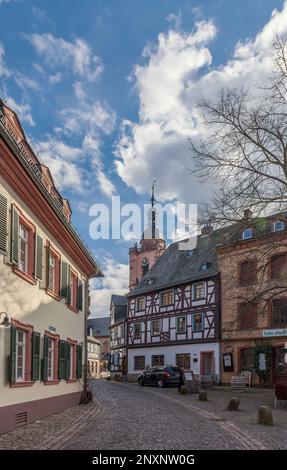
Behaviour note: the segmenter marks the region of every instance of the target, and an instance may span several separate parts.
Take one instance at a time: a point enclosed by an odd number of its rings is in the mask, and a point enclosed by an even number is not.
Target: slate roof
[[[114,295],[114,293],[111,297],[111,304],[123,306],[126,306],[128,302],[126,296],[122,295]]]
[[[274,234],[272,227],[272,221],[277,218],[282,218],[285,222],[285,232],[287,228],[287,212],[264,217],[242,220],[229,226],[215,230],[210,235],[199,235],[197,239],[197,246],[193,251],[178,250],[178,242],[169,245],[166,251],[156,262],[141,280],[137,286],[126,296],[131,297],[143,293],[166,288],[173,286],[214,276],[218,274],[218,268],[216,250],[219,246],[237,243],[244,243],[248,240],[242,240],[242,230],[248,227],[253,227],[253,238],[261,237]],[[201,269],[206,262],[207,264],[207,269]],[[150,278],[151,282],[147,282]]]
[[[216,246],[221,242],[225,232],[229,229],[221,229],[215,231],[208,235],[202,235],[198,236],[196,248],[192,251],[188,250],[180,250],[178,246],[179,242],[169,245],[166,251],[155,263],[129,295],[130,296],[179,284],[194,280],[199,280],[208,277],[215,276],[218,272],[216,250]],[[203,265],[207,263],[207,269],[203,269]],[[147,283],[150,277],[151,283]]]
[[[114,293],[111,297],[111,306],[114,305],[114,323],[115,323],[119,322],[127,317],[127,309],[128,301],[126,296],[118,295],[114,295]]]
[[[98,336],[110,336],[110,332],[109,329],[111,321],[110,317],[104,317],[100,318],[91,318],[87,320],[87,325],[88,333],[91,327],[93,330],[93,336],[97,337]]]

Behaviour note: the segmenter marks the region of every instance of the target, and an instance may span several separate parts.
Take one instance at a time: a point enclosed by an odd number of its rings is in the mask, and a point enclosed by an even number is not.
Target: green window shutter
[[[7,253],[7,223],[8,207],[8,203],[7,198],[0,194],[0,251],[5,254]]]
[[[10,383],[15,383],[16,377],[16,330],[15,326],[12,325],[11,327],[10,346]]]
[[[71,351],[71,344],[67,342],[66,345],[66,359],[65,376],[65,377],[67,381],[70,377],[70,369]]]
[[[60,293],[61,297],[68,299],[68,265],[66,262],[62,261],[61,264],[61,288]]]
[[[31,375],[32,381],[35,381],[40,379],[39,369],[40,363],[40,333],[36,332],[33,332],[32,337],[32,362]]]
[[[80,280],[78,280],[78,285],[77,302],[77,309],[81,311],[83,310],[83,282]]]
[[[50,266],[50,242],[47,242],[46,249],[46,288],[49,290],[53,289],[52,288],[49,283],[50,278],[49,274]]]
[[[13,204],[12,203],[11,224],[11,262],[16,265],[18,265],[19,257],[19,215]]]
[[[71,304],[71,273],[70,266],[68,266],[67,273],[67,302],[70,306]]]
[[[66,378],[66,374],[65,370],[66,366],[66,341],[62,340],[60,340],[59,343],[59,359],[58,376],[59,380],[62,380]]]
[[[43,350],[42,369],[42,375],[43,381],[47,381],[48,377],[48,336],[44,335],[44,345]]]
[[[77,345],[77,377],[78,379],[82,378],[82,345]]]
[[[35,275],[37,279],[42,280],[43,278],[43,239],[40,235],[36,235],[36,240],[35,259]]]

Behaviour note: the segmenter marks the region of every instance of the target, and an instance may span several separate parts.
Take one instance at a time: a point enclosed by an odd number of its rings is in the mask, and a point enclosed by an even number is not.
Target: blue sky
[[[187,138],[200,136],[201,130],[195,105],[201,96],[214,97],[223,86],[251,86],[267,77],[270,70],[270,46],[274,32],[287,32],[287,6],[283,0],[242,0],[238,2],[227,0],[200,1],[178,0],[90,0],[81,1],[0,0],[0,90],[19,115],[25,130],[41,160],[48,165],[62,194],[70,199],[74,223],[103,266],[106,276],[92,295],[94,313],[99,316],[106,314],[111,292],[123,293],[128,285],[128,251],[131,241],[93,240],[89,237],[90,206],[95,203],[111,204],[111,195],[120,195],[123,203],[135,203],[142,204],[148,200],[152,180],[157,179],[157,197],[162,201],[198,202],[211,193],[211,185],[201,185],[185,170],[191,166]]]

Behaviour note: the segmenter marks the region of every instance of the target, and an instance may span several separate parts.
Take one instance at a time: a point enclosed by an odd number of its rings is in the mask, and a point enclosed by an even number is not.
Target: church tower
[[[165,252],[165,241],[161,237],[156,222],[156,210],[154,206],[155,202],[154,191],[154,182],[152,186],[151,208],[148,214],[148,223],[142,235],[139,245],[137,244],[129,250],[130,281],[129,286],[130,291],[133,290],[143,277],[154,264],[159,257]]]

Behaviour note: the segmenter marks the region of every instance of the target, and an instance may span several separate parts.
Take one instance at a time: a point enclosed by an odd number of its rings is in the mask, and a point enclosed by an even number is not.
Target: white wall
[[[145,365],[152,365],[152,355],[164,355],[165,365],[175,365],[176,361],[176,354],[190,353],[190,368],[196,374],[200,374],[200,352],[214,352],[215,366],[215,374],[219,375],[219,343],[199,343],[195,344],[177,345],[172,346],[144,348],[136,348],[128,349],[128,374],[135,374],[141,372],[141,371],[134,370],[134,356],[145,356]],[[193,357],[197,357],[198,361],[194,364]]]

